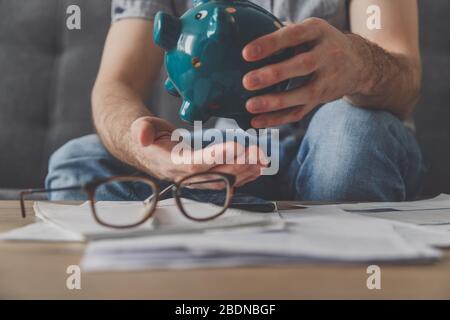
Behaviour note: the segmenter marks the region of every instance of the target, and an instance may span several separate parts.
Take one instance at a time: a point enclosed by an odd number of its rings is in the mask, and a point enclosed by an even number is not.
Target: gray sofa
[[[0,198],[16,198],[17,192],[8,190],[42,186],[47,169],[47,162],[51,153],[70,139],[93,132],[90,108],[90,93],[98,68],[104,40],[110,23],[110,0],[0,0],[0,190]],[[427,196],[450,191],[450,38],[448,34],[450,22],[447,16],[450,11],[450,1],[428,0],[420,1],[421,33],[424,67],[424,84],[423,93],[415,116],[419,140],[425,154],[429,168],[423,194]],[[82,31],[71,31],[66,28],[66,8],[74,3],[82,8]],[[154,112],[176,122],[176,110],[159,109]],[[154,94],[159,94],[158,87]]]

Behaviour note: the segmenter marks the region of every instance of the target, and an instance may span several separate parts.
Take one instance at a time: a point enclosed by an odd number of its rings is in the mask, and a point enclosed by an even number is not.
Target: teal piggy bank
[[[261,61],[251,63],[244,60],[242,54],[243,48],[252,41],[262,36],[273,32],[282,27],[282,23],[274,16],[266,10],[247,0],[193,0],[193,8],[189,10],[179,18],[160,11],[156,16],[154,23],[154,42],[166,51],[165,64],[168,76],[165,86],[170,94],[181,97],[183,101],[180,112],[181,119],[190,123],[197,121],[206,121],[211,117],[221,117],[235,119],[241,128],[246,129],[250,128],[251,115],[246,111],[245,105],[247,100],[252,97],[270,92],[279,92],[287,89],[288,82],[284,82],[272,87],[258,91],[248,91],[243,87],[242,78],[249,71],[282,61],[290,57],[294,54],[293,50],[288,49]]]

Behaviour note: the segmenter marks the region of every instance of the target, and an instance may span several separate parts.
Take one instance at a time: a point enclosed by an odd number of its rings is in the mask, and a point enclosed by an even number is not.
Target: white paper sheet
[[[264,232],[207,232],[201,235],[158,236],[149,238],[96,241],[88,246],[82,264],[85,271],[131,270],[170,268],[214,267],[270,264],[277,263],[324,262],[371,262],[392,261],[396,262],[429,261],[440,257],[441,253],[422,242],[410,242],[398,233],[391,222],[378,219],[365,218],[358,216],[350,215],[346,216],[308,217],[290,223],[286,231]]]
[[[0,241],[25,241],[48,242],[82,242],[84,239],[84,237],[74,233],[66,231],[61,228],[49,223],[42,221],[38,221],[38,222],[21,227],[2,234],[0,236]]]
[[[358,221],[358,217],[363,220],[369,219],[389,221],[389,223],[396,231],[400,235],[408,241],[414,241],[426,245],[443,248],[450,248],[450,225],[420,225],[417,222],[432,221],[433,218],[435,222],[446,221],[445,217],[440,217],[441,220],[431,214],[419,220],[420,216],[416,215],[415,212],[404,211],[400,211],[389,213],[350,213],[343,210],[337,205],[328,205],[326,206],[311,206],[304,209],[300,209],[281,212],[283,219],[288,222],[300,222],[311,217],[340,217],[343,219],[353,217],[352,221]],[[407,214],[411,214],[410,218]]]
[[[170,268],[181,269],[202,267],[220,267],[281,264],[308,262],[406,262],[425,262],[439,258],[442,254],[436,248],[450,247],[450,227],[441,224],[447,221],[446,209],[439,208],[450,202],[450,196],[444,195],[437,198],[425,201],[428,209],[414,211],[408,216],[412,203],[402,205],[402,210],[391,212],[365,212],[369,208],[389,208],[392,204],[358,204],[357,209],[363,212],[345,212],[346,207],[337,205],[316,206],[270,214],[247,213],[239,210],[230,210],[220,219],[206,223],[197,223],[185,218],[171,200],[161,202],[154,219],[144,226],[131,230],[119,231],[99,226],[94,219],[87,204],[79,206],[70,206],[39,202],[35,206],[37,215],[46,220],[4,234],[0,240],[77,241],[87,238],[92,241],[88,246],[82,263],[86,271],[135,270]],[[134,202],[104,202],[99,204],[118,219],[126,212],[137,212],[142,204]],[[426,227],[402,222],[407,219],[415,224],[432,223]],[[204,204],[191,203],[200,210]],[[119,238],[107,240],[97,240],[106,238]],[[422,201],[418,207],[424,208]]]
[[[424,210],[402,211],[380,212],[355,212],[365,216],[374,217],[391,220],[403,222],[420,225],[450,225],[450,209],[435,209],[431,210]]]
[[[446,230],[438,229],[433,227],[425,226],[418,226],[405,223],[395,223],[394,228],[404,239],[410,243],[416,243],[430,246],[438,248],[450,248],[450,230]]]
[[[131,229],[118,230],[106,227],[99,224],[95,221],[88,203],[80,205],[65,205],[46,202],[36,202],[34,208],[37,216],[43,220],[58,226],[73,233],[78,234],[89,240],[108,238],[113,238],[134,237],[166,233],[173,233],[198,232],[210,229],[218,229],[251,226],[268,227],[279,226],[281,229],[283,222],[277,214],[268,214],[248,213],[241,210],[233,209],[227,210],[225,214],[217,219],[207,222],[196,222],[184,217],[175,204],[173,198],[160,202],[154,216],[146,223],[138,227]],[[134,214],[142,209],[144,205],[140,202],[98,202],[97,206],[104,209],[118,223],[124,214]],[[201,210],[211,205],[204,203],[200,203],[191,201],[191,206],[197,210]]]
[[[438,230],[445,231],[450,233],[450,224],[446,224],[442,225],[428,225],[425,227],[433,229],[434,230]]]
[[[341,215],[347,216],[350,214],[346,212],[337,205],[315,205],[313,206],[303,206],[302,208],[283,211],[280,212],[281,217],[285,220],[292,220],[301,219],[309,217],[317,217],[336,216],[334,215],[343,216]]]
[[[450,195],[445,194],[441,194],[440,196],[430,199],[417,201],[403,202],[379,202],[367,203],[343,204],[338,206],[346,211],[362,212],[365,211],[369,211],[378,212],[383,210],[388,211],[411,211],[445,209],[450,209]]]

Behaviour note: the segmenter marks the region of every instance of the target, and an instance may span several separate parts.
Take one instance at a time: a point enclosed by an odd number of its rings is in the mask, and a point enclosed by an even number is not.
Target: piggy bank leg
[[[210,114],[201,107],[192,103],[191,102],[186,100],[183,103],[180,110],[180,117],[182,120],[192,124],[196,121],[200,121],[204,122],[208,120],[210,118]]]
[[[178,97],[180,97],[180,95],[178,91],[171,80],[169,79],[167,79],[164,85],[167,92],[173,96]]]

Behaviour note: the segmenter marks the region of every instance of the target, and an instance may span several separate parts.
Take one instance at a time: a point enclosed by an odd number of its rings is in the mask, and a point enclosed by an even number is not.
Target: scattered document
[[[418,201],[402,202],[379,202],[365,203],[347,204],[339,205],[339,207],[349,212],[369,212],[408,211],[433,210],[440,209],[450,209],[450,195],[445,195],[443,194],[439,196],[431,199]]]
[[[393,225],[395,230],[406,240],[410,243],[417,243],[430,246],[437,248],[450,248],[450,230],[438,229],[434,227],[424,226],[418,226],[405,223],[394,223]]]
[[[440,229],[450,229],[450,195],[441,195],[432,199],[420,201],[392,203],[363,203],[339,205],[339,208],[347,212],[356,213],[362,215],[403,222],[419,225],[437,226],[442,225],[448,225],[448,228],[444,226]]]
[[[45,202],[35,202],[34,209],[37,217],[47,222],[90,240],[109,238],[134,237],[168,233],[202,232],[209,229],[233,228],[251,226],[268,227],[272,228],[276,227],[283,228],[283,222],[277,213],[263,214],[245,212],[237,209],[228,209],[222,217],[206,222],[196,222],[184,217],[175,204],[174,199],[168,199],[160,202],[153,218],[149,219],[147,223],[135,228],[119,230],[103,226],[97,223],[93,216],[88,202],[81,205],[68,205]],[[117,223],[124,214],[139,215],[144,206],[142,202],[100,202],[96,205],[103,208],[102,212],[107,212]],[[190,205],[201,211],[212,204],[190,201]]]
[[[450,224],[446,224],[442,225],[436,225],[428,226],[426,227],[430,227],[434,230],[440,230],[448,232],[450,232]]]
[[[343,210],[340,205],[319,205],[317,206],[306,206],[300,209],[292,210],[281,212],[283,219],[288,222],[299,222],[310,217],[326,217],[343,219],[350,217],[357,221],[358,216],[362,219],[371,218],[385,220],[390,220],[390,224],[396,231],[400,235],[409,241],[415,241],[427,245],[435,247],[446,248],[450,248],[450,224],[440,224],[448,219],[446,215],[438,217],[433,215],[434,210],[428,211],[429,216],[420,217],[417,212],[403,211],[376,213],[362,213],[355,211],[348,212]],[[436,224],[427,224],[431,221],[438,223]],[[426,220],[428,223],[424,223]]]
[[[337,205],[313,205],[309,206],[301,206],[301,207],[283,211],[280,212],[281,217],[286,221],[306,218],[309,217],[316,217],[339,216],[349,216],[349,213],[348,213],[342,209]]]
[[[288,226],[287,230],[267,232],[237,231],[225,232],[213,231],[202,234],[148,237],[132,239],[95,241],[87,247],[82,263],[83,271],[105,271],[159,269],[183,269],[197,267],[217,267],[315,262],[360,262],[426,262],[438,259],[441,255],[440,251],[418,242],[411,243],[395,231],[391,223],[376,219],[365,219],[351,215],[347,217],[309,217]]]
[[[80,205],[67,205],[36,201],[34,208],[39,222],[0,235],[0,240],[67,241],[89,241],[82,262],[85,271],[101,271],[224,267],[321,262],[327,263],[410,262],[429,262],[440,258],[442,254],[439,248],[450,248],[450,195],[442,195],[430,200],[399,203],[363,203],[344,205],[291,205],[289,210],[272,213],[251,213],[231,208],[219,219],[203,223],[194,222],[183,216],[172,199],[161,201],[152,219],[142,226],[127,230],[117,230],[101,226],[95,221],[88,203]],[[124,214],[131,215],[142,214],[143,204],[138,202],[101,202],[97,204],[115,221],[119,223]],[[201,211],[211,204],[189,201],[191,209]]]
[[[358,214],[374,217],[410,223],[420,225],[431,225],[429,226],[438,225],[450,225],[450,209],[431,209],[433,210],[405,211],[400,211],[378,212],[357,212]]]
[[[38,221],[38,222],[31,224],[25,226],[20,228],[9,231],[0,235],[0,240],[15,241],[25,241],[48,242],[81,242],[85,239],[83,236],[70,232],[59,227],[53,224],[42,221]]]

